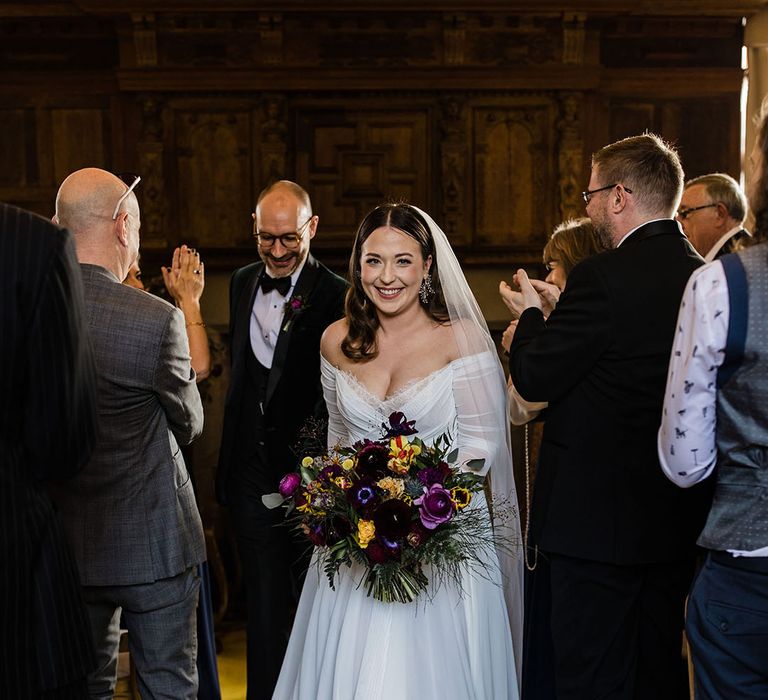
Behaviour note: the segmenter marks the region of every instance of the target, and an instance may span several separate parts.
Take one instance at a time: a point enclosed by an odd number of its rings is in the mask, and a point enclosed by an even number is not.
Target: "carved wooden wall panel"
[[[378,107],[340,110],[308,105],[298,107],[295,116],[296,176],[312,197],[314,208],[323,218],[323,236],[324,240],[349,242],[357,225],[370,208],[389,199],[403,199],[427,208],[431,208],[433,198],[429,188],[432,177],[430,165],[431,155],[427,109],[393,108],[391,100],[380,99]]]
[[[175,112],[175,131],[176,175],[174,180],[177,185],[176,199],[181,230],[193,234],[197,246],[225,247],[240,243],[253,205],[251,166],[251,116],[248,112],[229,110],[202,110]]]
[[[405,3],[322,4],[290,0],[266,5],[238,2],[181,11],[179,3],[136,0],[128,11],[104,0],[54,0],[50,3],[6,3],[0,31],[0,161],[0,198],[49,214],[58,183],[73,169],[87,165],[141,172],[142,240],[148,266],[183,240],[207,249],[209,268],[229,269],[254,257],[248,218],[259,190],[277,178],[294,178],[307,188],[323,223],[313,245],[323,258],[341,263],[362,214],[379,201],[402,197],[425,207],[441,222],[466,266],[509,265],[537,261],[546,236],[559,220],[584,214],[580,193],[588,181],[590,152],[613,140],[651,128],[678,145],[688,176],[714,170],[739,171],[739,108],[742,23],[736,0],[723,7],[709,0],[707,13],[682,2],[628,4],[601,9],[598,4],[502,3],[423,2],[413,9]]]
[[[738,176],[740,169],[738,153],[738,140],[740,131],[738,94],[731,97],[713,97],[706,99],[661,100],[652,98],[615,100],[610,104],[610,140],[614,140],[649,130],[662,135],[677,146],[687,179],[718,169]]]
[[[471,244],[483,246],[525,247],[542,239],[542,231],[551,228],[554,189],[551,185],[557,178],[553,160],[555,145],[554,125],[557,108],[552,100],[544,98],[533,101],[521,98],[516,105],[479,107],[474,110],[474,194],[475,208],[474,225],[471,230]]]

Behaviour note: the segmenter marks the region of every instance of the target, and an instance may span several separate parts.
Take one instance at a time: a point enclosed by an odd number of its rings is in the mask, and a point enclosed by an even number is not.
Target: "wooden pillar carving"
[[[285,96],[276,94],[263,95],[260,106],[261,117],[260,122],[260,148],[261,154],[260,163],[261,169],[259,175],[262,188],[277,180],[287,178],[287,132]]]
[[[443,35],[444,61],[445,65],[461,65],[465,63],[466,41],[466,16],[463,14],[452,13],[443,15]]]
[[[261,41],[261,54],[262,62],[266,65],[278,65],[283,63],[283,21],[281,14],[259,14],[259,33]]]
[[[440,104],[441,110],[440,126],[442,133],[441,158],[442,170],[443,220],[442,225],[450,238],[463,230],[462,223],[465,217],[465,210],[467,179],[467,172],[469,164],[466,106],[459,98],[452,96],[442,100]]]
[[[145,14],[132,14],[133,32],[135,59],[136,67],[156,67],[158,63],[157,50],[157,43],[155,17],[154,13],[147,13]]]
[[[560,212],[561,220],[578,217],[585,216],[583,199],[581,195],[582,187],[585,183],[581,182],[583,167],[584,147],[581,116],[582,97],[580,93],[572,92],[563,92],[560,99],[560,118],[557,125],[558,135]]]
[[[586,18],[584,14],[566,14],[563,19],[563,63],[580,65],[584,63],[585,44],[585,20]]]
[[[141,131],[138,145],[142,192],[142,236],[143,244],[152,248],[162,248],[166,246],[165,228],[164,224],[166,209],[163,193],[166,183],[163,165],[164,155],[164,134],[162,114],[163,104],[159,96],[151,94],[142,94],[138,99],[141,109]]]

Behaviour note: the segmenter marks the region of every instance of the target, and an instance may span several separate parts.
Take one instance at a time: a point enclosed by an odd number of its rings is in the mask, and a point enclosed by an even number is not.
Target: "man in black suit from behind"
[[[278,181],[260,193],[254,215],[254,235],[261,261],[236,270],[230,283],[230,348],[232,371],[225,413],[216,489],[220,501],[229,505],[237,537],[247,596],[247,699],[271,698],[283,659],[294,612],[309,559],[308,542],[298,540],[282,522],[283,510],[266,510],[260,497],[277,491],[281,477],[296,467],[297,457],[292,450],[307,419],[326,415],[320,381],[319,339],[327,326],[342,316],[346,283],[309,254],[310,242],[317,232],[318,217],[312,213],[309,195],[298,185],[289,181]]]
[[[607,145],[593,156],[589,188],[584,194],[589,217],[608,251],[581,262],[572,272],[558,305],[545,322],[538,295],[521,269],[515,277],[526,303],[510,351],[510,372],[516,387],[525,400],[549,402],[534,496],[529,541],[551,563],[552,629],[556,663],[556,686],[558,700],[606,698],[687,698],[681,648],[685,596],[693,574],[696,540],[706,512],[707,493],[678,491],[661,476],[656,446],[669,358],[680,300],[689,275],[703,263],[673,219],[683,186],[683,173],[676,152],[655,135],[645,134]],[[514,293],[502,282],[502,296]]]
[[[69,479],[86,464],[96,440],[96,381],[85,319],[82,282],[71,235],[40,216],[0,203],[0,697],[21,700],[45,698],[82,698],[86,695],[85,679],[96,663],[75,560],[45,487],[46,482]]]

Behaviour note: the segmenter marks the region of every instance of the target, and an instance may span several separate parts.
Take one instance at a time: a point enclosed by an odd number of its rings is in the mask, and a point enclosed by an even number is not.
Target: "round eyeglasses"
[[[261,231],[255,230],[253,234],[256,239],[259,246],[263,248],[270,248],[279,240],[280,244],[287,249],[293,249],[297,247],[302,239],[307,226],[315,216],[311,216],[295,231],[279,235],[272,234]]]

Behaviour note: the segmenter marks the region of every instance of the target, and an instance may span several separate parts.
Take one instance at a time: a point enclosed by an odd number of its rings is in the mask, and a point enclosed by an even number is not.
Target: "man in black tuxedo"
[[[218,500],[230,506],[243,568],[248,608],[247,639],[247,699],[271,698],[283,658],[298,597],[309,560],[308,542],[297,539],[283,522],[283,509],[267,510],[262,503],[262,495],[276,492],[282,476],[296,467],[297,457],[291,449],[299,441],[299,432],[309,417],[324,417],[325,409],[320,381],[319,339],[327,326],[342,316],[346,283],[309,254],[310,242],[316,233],[318,221],[306,192],[292,181],[278,181],[260,194],[254,215],[254,233],[261,261],[236,270],[230,283],[230,323],[231,381],[226,405],[217,479]]]
[[[95,658],[75,560],[44,484],[66,479],[75,475],[87,462],[96,440],[96,379],[85,319],[82,282],[71,235],[41,217],[5,204],[0,206],[0,697],[21,700],[45,698],[82,698],[86,695],[85,677],[95,667]]]
[[[549,401],[533,503],[530,540],[551,563],[552,630],[556,662],[556,684],[558,700],[606,698],[687,698],[681,652],[684,598],[693,573],[695,542],[706,512],[706,494],[677,491],[660,473],[656,444],[670,352],[680,300],[689,275],[703,263],[672,218],[682,192],[683,174],[676,152],[657,137],[648,133],[611,144],[594,154],[588,192],[584,193],[588,214],[608,251],[585,260],[574,268],[557,306],[545,323],[538,295],[521,269],[515,277],[526,303],[510,351],[510,372],[516,388],[527,401]]]
[[[746,196],[734,178],[724,173],[711,173],[687,181],[677,212],[677,218],[693,247],[709,262],[750,245],[752,240],[751,235],[743,226],[747,215],[748,207]]]

